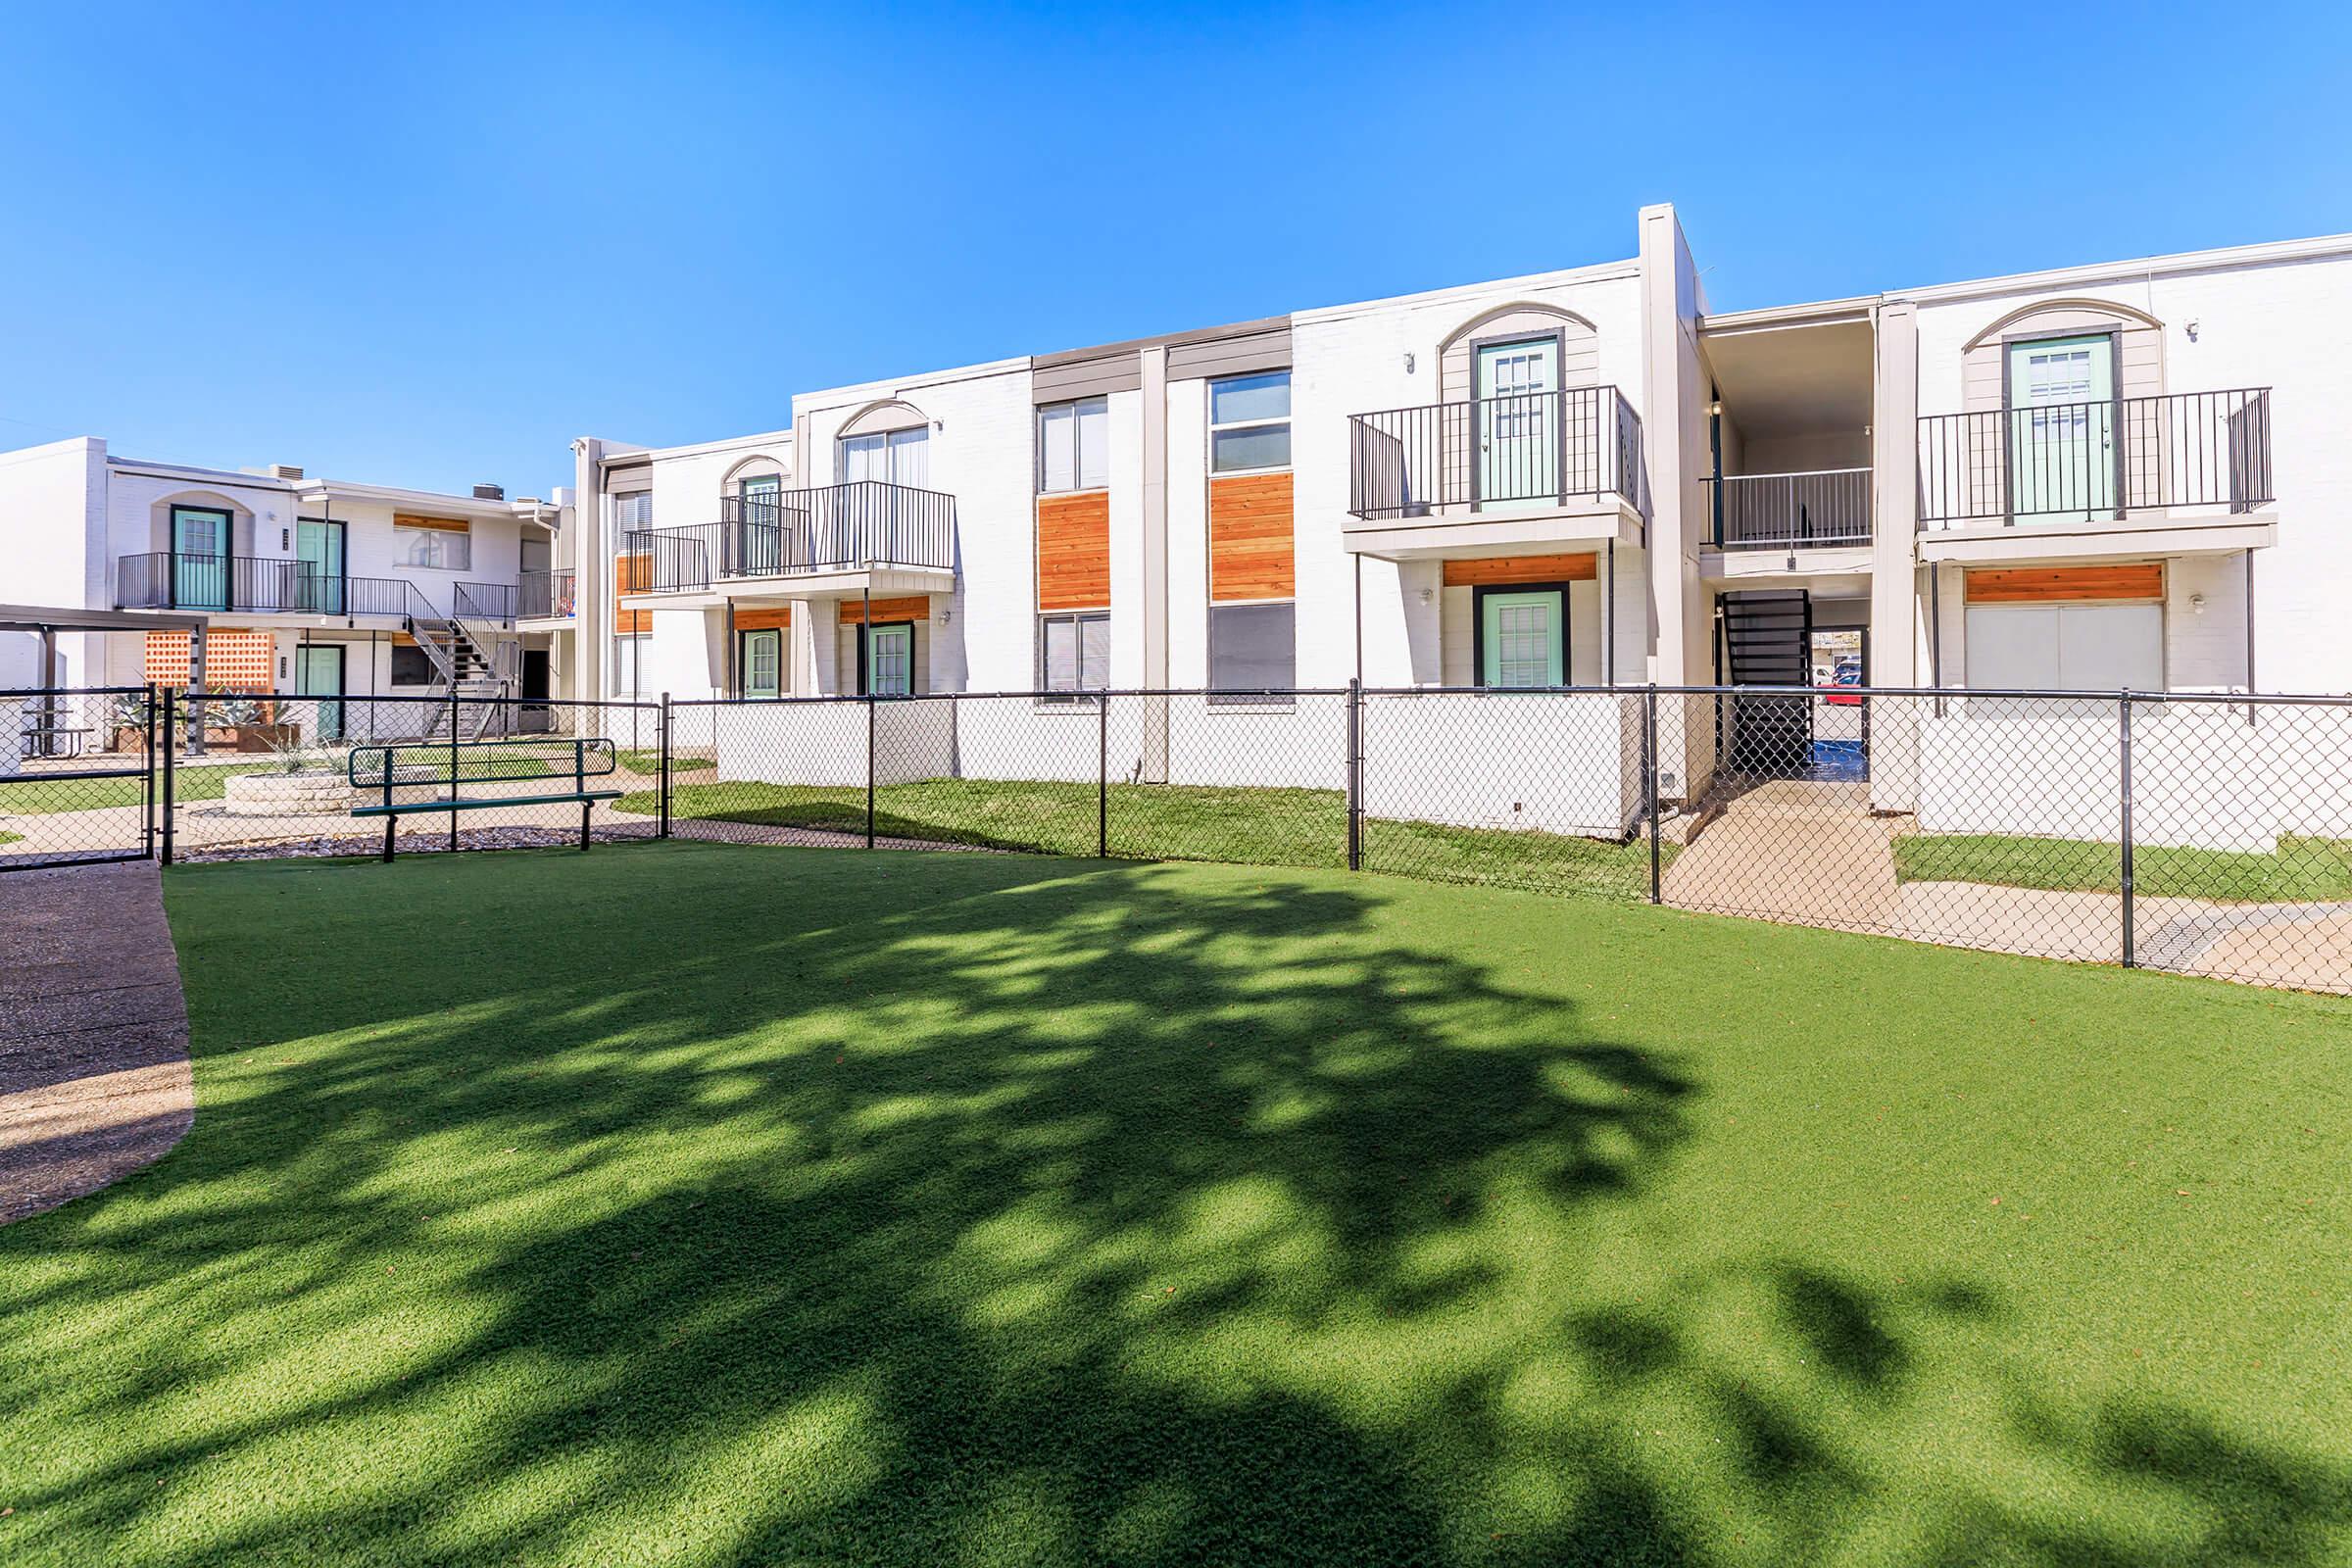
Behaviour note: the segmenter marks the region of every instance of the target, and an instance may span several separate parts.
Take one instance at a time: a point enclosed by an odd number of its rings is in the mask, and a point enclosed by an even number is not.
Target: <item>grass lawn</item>
[[[620,765],[628,771],[647,776],[656,776],[660,773],[661,758],[660,750],[622,750],[616,754]],[[670,764],[673,777],[680,773],[712,769],[715,765],[714,759],[687,754],[673,754]]]
[[[46,779],[34,773],[0,782],[0,814],[48,814],[142,805],[145,798],[143,779],[137,775],[85,779]],[[175,769],[174,801],[196,803],[221,800],[231,775],[272,770],[272,759],[256,756],[231,763],[179,764]],[[91,767],[139,766],[138,760],[101,759],[87,761]]]
[[[179,867],[166,881],[191,1004],[199,1113],[179,1151],[116,1190],[0,1231],[0,1558],[15,1568],[304,1564],[2095,1564],[2102,1568],[2352,1561],[2351,1004],[1610,904],[1319,871],[673,844],[567,852]]]
[[[2281,834],[2276,854],[2266,855],[2170,847],[2134,847],[2134,892],[2147,897],[2176,896],[2230,902],[2290,902],[2352,899],[2352,842]],[[2046,890],[2121,892],[2120,847],[2114,843],[2004,835],[1915,835],[1894,839],[1895,865],[1899,881],[1959,881]]]
[[[1116,858],[1226,861],[1267,865],[1344,867],[1347,856],[1347,798],[1339,791],[1298,788],[1229,788],[1113,783],[1109,791],[1107,843]],[[1617,844],[1553,834],[1367,819],[1362,853],[1366,866],[1446,880],[1646,899],[1649,865],[1646,841]],[[1091,783],[935,779],[880,786],[875,793],[876,830],[880,836],[1039,853],[1094,856],[1100,841],[1098,786]],[[672,820],[695,818],[863,833],[865,788],[728,783],[672,786]],[[651,816],[659,808],[655,791],[625,795],[615,809]],[[1679,848],[1665,845],[1660,863],[1669,864]]]

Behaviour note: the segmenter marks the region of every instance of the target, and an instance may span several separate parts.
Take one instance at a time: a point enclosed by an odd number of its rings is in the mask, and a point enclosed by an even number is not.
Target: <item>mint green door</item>
[[[771,574],[781,569],[783,557],[780,475],[763,475],[742,479],[738,486],[743,524],[742,557],[746,575]]]
[[[780,629],[763,629],[742,632],[743,694],[749,698],[779,698],[782,694],[782,633]]]
[[[181,507],[172,508],[173,605],[180,609],[224,611],[228,609],[231,524],[230,514],[225,511]]]
[[[312,613],[337,615],[345,613],[344,523],[300,519],[297,524],[297,554],[298,560],[297,608]]]
[[[1491,687],[1553,687],[1565,683],[1566,596],[1559,590],[1541,591],[1486,594],[1480,601],[1481,684]]]
[[[296,666],[296,694],[317,699],[314,736],[317,743],[323,744],[341,739],[344,733],[343,708],[340,702],[324,700],[343,696],[345,671],[345,649],[334,645],[305,645],[298,652]]]
[[[873,626],[870,630],[867,643],[868,653],[869,692],[874,695],[912,695],[912,628],[908,623]]]
[[[1484,503],[1549,500],[1559,496],[1561,407],[1557,339],[1548,337],[1521,342],[1479,345],[1475,355],[1475,377],[1478,500]]]
[[[2117,449],[2114,338],[2102,334],[2014,343],[2008,350],[2007,366],[2010,431],[2011,513],[2013,520],[2039,523],[2081,521],[2112,515],[2115,507]]]

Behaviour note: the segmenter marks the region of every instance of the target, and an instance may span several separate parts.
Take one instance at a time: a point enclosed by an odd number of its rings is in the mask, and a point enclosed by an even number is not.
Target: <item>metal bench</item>
[[[394,858],[398,818],[413,814],[450,813],[452,847],[457,835],[457,813],[473,809],[577,804],[581,809],[579,848],[590,847],[593,805],[621,798],[619,789],[588,789],[587,780],[615,773],[617,766],[613,743],[608,739],[512,739],[488,743],[380,745],[354,747],[347,761],[347,777],[355,790],[380,794],[380,800],[353,807],[353,817],[384,819],[383,860]],[[519,795],[469,795],[460,793],[465,787],[532,780],[564,781],[571,787]],[[421,799],[396,800],[395,790],[444,786],[449,792]]]

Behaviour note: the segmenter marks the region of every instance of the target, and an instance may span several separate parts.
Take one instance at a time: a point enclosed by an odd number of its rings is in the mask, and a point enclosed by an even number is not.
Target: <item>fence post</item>
[[[458,794],[461,769],[459,739],[461,712],[456,677],[453,671],[450,698],[450,769],[448,793],[453,805],[450,812],[448,848],[453,853],[459,850],[460,813],[454,804]]]
[[[1661,904],[1661,859],[1658,782],[1660,760],[1658,724],[1658,692],[1654,680],[1646,688],[1643,695],[1644,716],[1643,771],[1649,834],[1649,903]]]
[[[2134,919],[2135,915],[2132,777],[2132,697],[2128,688],[2120,695],[2120,808],[2122,962],[2127,968],[2135,966]]]
[[[174,836],[175,755],[177,748],[172,732],[174,706],[173,689],[168,684],[161,688],[162,813],[161,862],[167,866],[172,863]]]
[[[664,838],[670,837],[672,773],[671,755],[672,703],[670,694],[665,691],[662,697],[661,710],[658,837]]]
[[[874,694],[870,690],[865,694],[866,721],[866,783],[865,847],[870,850],[875,847],[875,792],[876,713]]]
[[[146,776],[143,782],[143,857],[151,859],[157,857],[156,809],[158,795],[156,736],[157,732],[156,685],[150,681],[146,688],[146,709],[143,740],[145,752]]]
[[[1099,695],[1099,786],[1098,808],[1098,858],[1107,858],[1107,774],[1109,695],[1106,689]]]
[[[1362,809],[1362,697],[1361,676],[1350,678],[1348,691],[1346,782],[1347,792],[1347,860],[1349,871],[1361,870]]]

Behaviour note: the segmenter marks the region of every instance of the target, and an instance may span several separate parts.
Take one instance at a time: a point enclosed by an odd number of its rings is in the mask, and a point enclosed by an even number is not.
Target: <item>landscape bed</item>
[[[663,843],[568,853],[176,868],[165,888],[188,988],[199,1108],[179,1150],[122,1187],[0,1231],[0,1551],[11,1565],[979,1563],[2336,1563],[2352,1555],[2352,1197],[2343,1178],[2352,1004],[1615,905],[1334,872]]]

